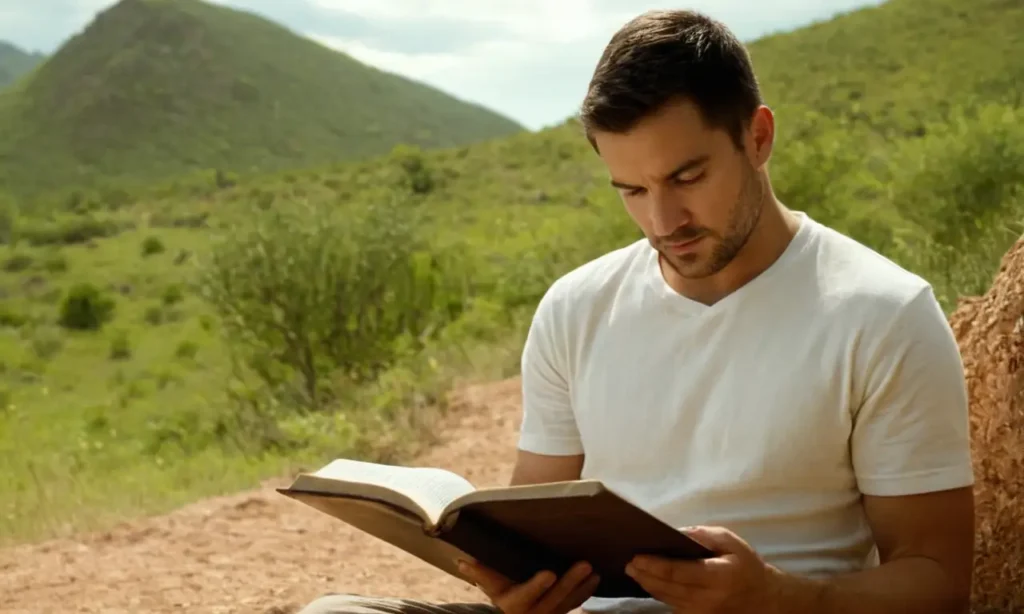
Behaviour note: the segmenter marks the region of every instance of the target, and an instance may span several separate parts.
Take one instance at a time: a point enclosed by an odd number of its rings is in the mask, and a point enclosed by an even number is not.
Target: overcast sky
[[[216,0],[220,3],[252,11],[377,67],[427,82],[460,98],[483,104],[533,129],[559,122],[575,112],[595,63],[610,35],[624,22],[645,9],[686,7],[701,10],[729,25],[746,42],[770,32],[789,29],[868,4],[877,4],[880,0],[692,0],[682,3],[645,0]],[[69,36],[85,27],[97,11],[115,3],[111,0],[0,0],[0,38],[32,51],[52,52]]]

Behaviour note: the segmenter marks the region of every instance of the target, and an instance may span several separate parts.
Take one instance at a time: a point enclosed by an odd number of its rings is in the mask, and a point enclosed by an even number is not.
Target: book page
[[[351,484],[363,484],[382,488],[400,493],[417,504],[432,522],[436,522],[447,505],[462,496],[475,491],[475,487],[464,478],[454,473],[443,469],[428,467],[410,467],[380,464],[344,459],[338,459],[312,474],[315,477]]]

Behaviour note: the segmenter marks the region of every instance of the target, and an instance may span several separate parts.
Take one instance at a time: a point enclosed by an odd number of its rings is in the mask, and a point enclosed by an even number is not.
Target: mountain
[[[66,42],[30,79],[0,96],[0,182],[18,193],[102,180],[128,179],[150,181],[205,167],[246,173],[383,154],[400,142],[427,147],[459,145],[513,133],[524,129],[515,122],[485,108],[456,99],[429,86],[372,68],[254,14],[195,0],[125,0],[98,14],[83,31]]]
[[[37,53],[28,53],[9,43],[0,40],[0,88],[5,87],[33,69],[45,59],[44,55]]]
[[[945,115],[956,105],[995,102],[1016,106],[1024,104],[1024,36],[1024,1],[1011,0],[890,0],[879,5],[863,8],[796,30],[765,37],[748,46],[769,104],[794,114],[810,111],[839,125],[865,127],[887,138],[922,134],[922,124]],[[795,123],[790,118],[783,118],[783,125]]]

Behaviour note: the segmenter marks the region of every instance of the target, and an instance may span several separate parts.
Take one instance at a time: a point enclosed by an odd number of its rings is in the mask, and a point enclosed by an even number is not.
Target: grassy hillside
[[[0,184],[20,195],[77,184],[110,183],[125,179],[150,181],[204,168],[249,173],[383,154],[399,142],[429,147],[461,145],[522,130],[514,121],[405,78],[375,69],[252,14],[194,0],[124,0],[99,14],[83,32],[70,39],[28,81],[0,96]]]
[[[821,114],[823,122],[783,122],[782,135],[796,140],[831,126],[844,131],[866,129],[889,139],[925,135],[929,122],[948,117],[960,105],[993,102],[1016,106],[1024,102],[1024,63],[1018,58],[1022,47],[1021,26],[1024,21],[1024,4],[1016,0],[934,0],[927,5],[919,0],[891,0],[879,6],[866,8],[797,31],[769,36],[750,46],[761,83],[770,104],[789,110]]]
[[[36,53],[28,53],[7,42],[0,41],[0,89],[12,83],[22,76],[29,72],[44,60],[46,56]]]
[[[243,486],[270,472],[345,454],[392,460],[429,433],[434,404],[457,379],[515,374],[525,324],[541,294],[556,275],[638,236],[574,121],[550,130],[428,152],[404,146],[375,158],[251,176],[231,185],[206,172],[141,191],[82,193],[45,216],[0,211],[0,297],[0,463],[0,536],[17,541],[106,523],[126,515],[162,510],[198,496]],[[1024,17],[1018,3],[1001,0],[895,0],[886,5],[752,45],[764,86],[777,113],[780,138],[770,167],[783,200],[882,251],[933,282],[945,307],[987,286],[1003,252],[1019,234],[1024,201],[1024,111],[1019,102],[1022,61]]]

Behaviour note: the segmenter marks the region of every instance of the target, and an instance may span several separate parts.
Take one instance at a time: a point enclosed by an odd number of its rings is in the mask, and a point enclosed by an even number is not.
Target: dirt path
[[[202,501],[167,515],[124,525],[112,531],[0,550],[0,611],[6,614],[70,612],[137,613],[232,613],[287,614],[324,592],[343,591],[385,596],[400,595],[447,601],[482,598],[476,590],[385,543],[358,532],[318,512],[272,491],[284,481],[274,481],[255,491]],[[510,477],[520,410],[519,380],[515,379],[466,389],[460,396],[462,401],[443,426],[444,441],[414,462],[456,470],[478,486],[505,483]]]

